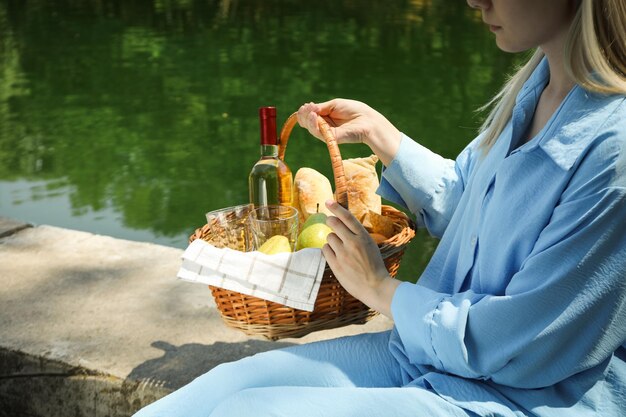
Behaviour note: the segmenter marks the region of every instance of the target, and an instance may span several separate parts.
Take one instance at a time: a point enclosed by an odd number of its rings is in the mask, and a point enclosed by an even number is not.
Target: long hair
[[[626,94],[626,0],[580,0],[578,8],[572,21],[564,51],[564,61],[566,70],[575,82],[588,91],[605,94]],[[517,95],[544,56],[543,52],[538,47],[526,63],[515,72],[496,95],[479,110],[491,109],[479,130],[484,136],[480,146],[486,154],[500,135],[511,117]]]

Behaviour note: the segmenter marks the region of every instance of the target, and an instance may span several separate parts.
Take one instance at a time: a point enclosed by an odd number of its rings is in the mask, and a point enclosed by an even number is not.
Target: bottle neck
[[[275,107],[262,107],[259,109],[260,129],[260,140],[261,145],[277,145],[278,143],[277,137],[276,118],[276,111]]]
[[[261,151],[261,156],[264,157],[270,158],[271,157],[277,157],[278,155],[278,145],[263,144],[262,143],[260,147]]]

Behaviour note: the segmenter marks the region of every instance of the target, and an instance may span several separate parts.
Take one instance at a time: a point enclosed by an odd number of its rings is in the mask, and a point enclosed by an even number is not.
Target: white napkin
[[[200,239],[195,239],[182,254],[183,263],[176,277],[188,281],[210,285],[272,301],[298,309],[312,312],[322,279],[326,263],[320,249],[308,248],[292,253],[281,253],[273,255],[267,255],[257,251],[251,252],[242,252],[226,248],[217,248]]]

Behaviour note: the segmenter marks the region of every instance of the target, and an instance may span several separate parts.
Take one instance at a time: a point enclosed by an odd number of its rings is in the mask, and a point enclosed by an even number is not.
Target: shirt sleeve
[[[626,282],[623,275],[626,270],[626,234],[623,229],[626,216],[626,164],[624,156],[610,146],[601,146],[585,158],[571,179],[545,228],[518,272],[514,274],[504,295],[477,294],[470,291],[453,294],[439,293],[418,284],[402,283],[397,289],[392,302],[392,311],[397,331],[410,361],[415,364],[431,365],[441,370],[465,377],[492,380],[497,383],[520,388],[537,388],[552,385],[572,375],[597,365],[605,360],[626,341]]]
[[[416,222],[419,227],[426,227],[430,234],[437,237],[442,236],[457,206],[469,176],[471,162],[480,136],[464,149],[456,160],[446,159],[424,147],[407,136],[403,134],[397,154],[388,167],[384,168],[380,186],[376,192],[384,198],[407,208],[416,216]]]

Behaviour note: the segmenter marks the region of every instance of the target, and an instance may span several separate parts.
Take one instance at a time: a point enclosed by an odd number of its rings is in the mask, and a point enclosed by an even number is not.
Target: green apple
[[[320,248],[327,242],[327,238],[328,234],[332,232],[332,229],[324,223],[314,223],[303,229],[298,237],[297,245],[296,250],[307,248]]]
[[[319,212],[313,214],[309,216],[303,224],[302,226],[302,230],[314,224],[320,223],[324,224],[326,223],[327,215],[324,213],[319,213]]]

